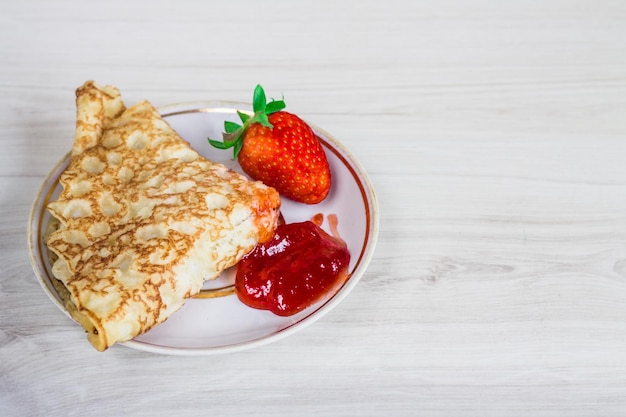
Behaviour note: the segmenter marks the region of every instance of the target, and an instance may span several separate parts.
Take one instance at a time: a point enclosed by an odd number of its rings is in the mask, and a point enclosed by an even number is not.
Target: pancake
[[[186,299],[198,293],[205,281],[218,277],[222,271],[234,265],[259,242],[264,242],[272,236],[279,215],[280,199],[275,190],[206,159],[193,150],[160,116],[156,109],[146,100],[126,109],[118,89],[89,81],[77,89],[77,112],[76,135],[68,166],[59,179],[63,189],[60,196],[47,207],[58,227],[46,237],[46,244],[55,257],[51,273],[63,285],[60,292],[70,315],[87,330],[88,339],[97,350],[102,351],[116,343],[129,340],[164,321],[182,306]]]

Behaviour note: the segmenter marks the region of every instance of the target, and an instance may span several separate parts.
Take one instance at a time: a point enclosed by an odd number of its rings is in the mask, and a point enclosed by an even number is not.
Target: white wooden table
[[[287,1],[108,1],[104,2],[20,0],[0,4],[0,412],[2,416],[171,416],[187,415],[460,416],[624,416],[626,410],[626,1],[566,0],[321,1],[302,3]],[[373,261],[357,287],[341,304],[315,324],[276,343],[238,353],[204,357],[162,356],[118,346],[100,354],[89,346],[82,331],[47,298],[29,264],[26,236],[28,212],[42,179],[71,146],[74,127],[74,89],[88,79],[118,86],[129,104],[145,98],[157,105],[208,99],[248,101],[254,84],[261,82],[268,91],[283,92],[290,109],[339,137],[367,170],[377,192],[381,212],[379,241]]]

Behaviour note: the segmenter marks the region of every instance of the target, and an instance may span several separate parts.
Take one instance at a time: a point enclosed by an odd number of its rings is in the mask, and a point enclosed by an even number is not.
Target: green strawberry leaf
[[[265,112],[267,115],[283,110],[286,106],[284,100],[277,100],[279,101],[272,100],[271,102],[267,103],[266,107]]]
[[[238,140],[240,141],[235,142],[233,152],[233,159],[236,160],[243,146],[243,140]]]
[[[212,146],[218,149],[223,149],[221,150],[227,149],[233,146],[231,143],[230,145],[219,141],[213,140],[209,138],[208,141]]]
[[[265,93],[263,89],[260,85],[256,85],[253,95],[253,111],[256,113],[265,112],[267,102],[266,99]]]
[[[239,116],[241,121],[244,123],[248,120],[249,120],[251,116],[238,110],[237,109],[237,113]]]
[[[224,128],[227,133],[232,133],[242,128],[242,126],[237,123],[229,121],[225,121],[224,124]]]

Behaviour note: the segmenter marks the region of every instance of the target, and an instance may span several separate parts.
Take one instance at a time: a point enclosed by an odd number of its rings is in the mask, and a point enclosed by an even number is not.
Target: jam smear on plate
[[[268,310],[280,316],[289,316],[299,312],[337,290],[348,278],[350,254],[346,244],[337,234],[337,218],[334,214],[328,216],[332,236],[322,229],[323,214],[317,214],[309,221],[279,225],[272,239],[265,243],[258,245],[238,263],[235,284],[236,293],[243,303],[254,308]]]

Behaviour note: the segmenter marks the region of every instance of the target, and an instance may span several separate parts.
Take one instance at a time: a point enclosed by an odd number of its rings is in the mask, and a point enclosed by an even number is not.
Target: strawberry
[[[272,100],[268,104],[263,88],[257,84],[253,98],[253,116],[237,111],[243,124],[226,121],[224,125],[225,131],[222,142],[208,139],[211,145],[220,149],[233,148],[233,158],[237,159],[244,172],[254,179],[261,181],[274,188],[284,196],[295,201],[314,205],[325,199],[330,189],[331,183],[330,167],[320,141],[308,124],[294,114],[283,111],[285,104],[284,100]]]

